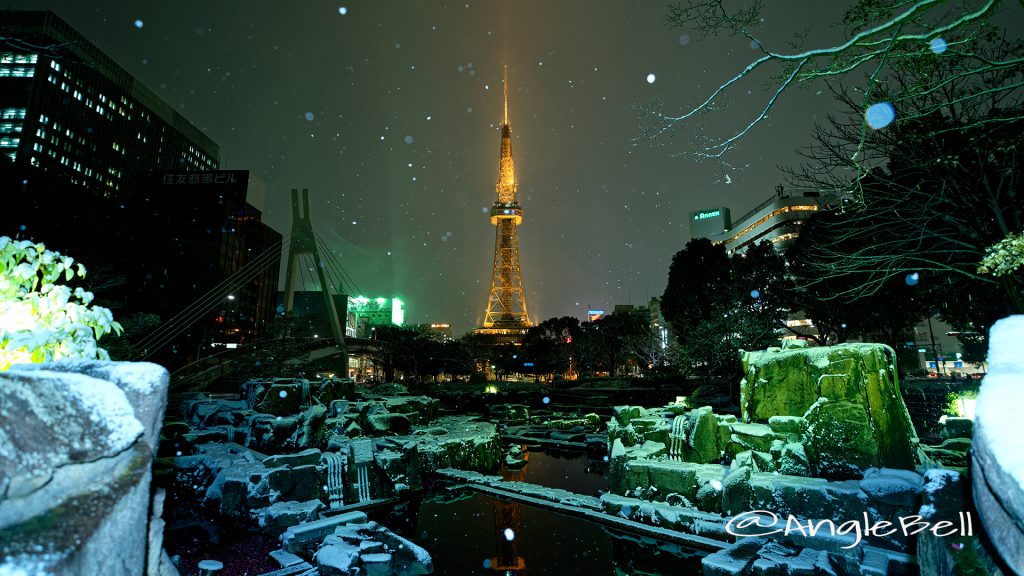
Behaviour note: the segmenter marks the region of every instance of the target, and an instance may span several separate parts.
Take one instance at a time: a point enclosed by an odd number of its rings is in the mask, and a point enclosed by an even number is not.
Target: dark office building
[[[135,216],[136,238],[146,249],[137,253],[148,273],[139,278],[140,296],[156,299],[145,304],[164,307],[168,316],[185,309],[201,298],[207,304],[201,307],[209,321],[206,332],[197,336],[206,347],[212,342],[231,344],[244,343],[265,332],[275,312],[282,235],[261,222],[261,212],[247,203],[248,171],[221,171],[150,172],[139,177],[128,205]],[[222,280],[237,277],[221,286]]]
[[[218,168],[219,146],[52,12],[36,11],[2,11],[0,19],[0,154],[22,174],[29,167],[63,184],[71,184],[78,190],[110,197],[129,195],[136,175],[152,170],[206,170]]]
[[[265,252],[275,261],[224,302],[210,302],[209,310],[196,315],[195,322],[159,359],[173,366],[195,357],[212,341],[239,341],[259,334],[272,318],[280,257],[280,235],[262,223],[260,211],[246,203],[248,171],[219,171],[219,146],[51,11],[4,11],[0,13],[0,235],[27,238],[74,257],[91,269],[87,282],[108,286],[97,290],[97,302],[113,309],[117,320],[138,313],[156,314],[165,322]]]

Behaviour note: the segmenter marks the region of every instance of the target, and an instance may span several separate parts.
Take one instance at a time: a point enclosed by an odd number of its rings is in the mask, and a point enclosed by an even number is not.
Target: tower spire
[[[495,251],[490,293],[483,325],[475,332],[518,340],[532,324],[527,313],[525,294],[522,283],[519,259],[517,227],[523,222],[523,212],[516,198],[517,185],[512,155],[511,130],[508,119],[508,68],[504,65],[504,102],[498,180],[496,184],[497,199],[490,211],[490,222],[496,226]]]
[[[504,91],[504,104],[503,125],[509,125],[508,116],[508,69],[507,64],[504,67],[504,79],[503,83]]]

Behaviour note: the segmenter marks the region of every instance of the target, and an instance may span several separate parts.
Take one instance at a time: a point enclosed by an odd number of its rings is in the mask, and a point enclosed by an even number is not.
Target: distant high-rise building
[[[219,171],[219,148],[215,142],[55,14],[48,11],[4,11],[0,13],[0,188],[4,208],[0,210],[0,235],[29,238],[83,261],[91,271],[86,281],[97,287],[97,302],[112,308],[118,320],[136,313],[156,314],[164,322],[193,304],[221,282],[254,261],[269,268],[245,277],[251,281],[217,301],[204,299],[199,310],[179,320],[186,333],[158,341],[166,345],[161,361],[174,366],[197,356],[210,341],[245,341],[265,329],[272,316],[282,236],[262,223],[260,212],[247,203],[248,171]]]
[[[497,341],[518,341],[532,324],[528,316],[521,274],[518,241],[518,227],[523,220],[522,211],[516,196],[517,186],[511,144],[511,130],[508,118],[508,83],[506,66],[504,82],[504,113],[501,127],[502,133],[499,164],[499,176],[496,186],[497,198],[490,212],[491,223],[496,226],[495,249],[490,290],[483,326],[473,332],[491,337]]]
[[[360,338],[370,338],[376,327],[385,326],[405,326],[406,310],[402,301],[396,297],[387,298],[383,297],[371,298],[360,296],[348,297],[346,329],[348,336]]]
[[[802,194],[789,194],[779,185],[775,194],[750,211],[735,219],[731,219],[728,208],[714,208],[690,213],[690,233],[692,238],[708,238],[715,244],[722,244],[730,254],[741,253],[750,245],[766,239],[780,248],[792,243],[799,234],[799,229],[803,222],[823,206],[819,192],[806,192]]]
[[[690,233],[692,238],[710,237],[719,235],[729,230],[732,226],[731,218],[729,209],[724,207],[708,209],[692,212],[689,215]]]

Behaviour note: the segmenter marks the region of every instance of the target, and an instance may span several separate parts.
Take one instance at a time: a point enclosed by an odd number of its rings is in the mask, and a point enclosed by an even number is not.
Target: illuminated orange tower
[[[532,325],[528,316],[525,296],[521,277],[517,227],[523,221],[522,210],[516,198],[517,186],[512,155],[511,130],[508,118],[508,78],[506,65],[504,76],[504,106],[498,180],[496,185],[497,199],[490,211],[491,223],[496,226],[496,237],[491,286],[483,327],[475,332],[486,334],[516,338]]]

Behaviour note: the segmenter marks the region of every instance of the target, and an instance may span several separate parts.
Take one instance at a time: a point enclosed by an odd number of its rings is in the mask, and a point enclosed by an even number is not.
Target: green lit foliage
[[[987,249],[978,269],[978,274],[990,274],[997,277],[1010,275],[1024,267],[1024,235],[1016,234],[1011,232],[1004,238]]]
[[[961,400],[977,400],[978,389],[970,389],[953,392],[949,392],[946,397],[946,406],[943,411],[944,415],[956,417],[965,417],[966,415],[962,409],[962,404]]]
[[[0,370],[5,370],[15,363],[40,363],[66,358],[84,358],[109,359],[107,352],[97,346],[97,342],[103,335],[113,331],[119,335],[121,328],[107,308],[90,305],[94,295],[80,287],[73,287],[63,284],[85,276],[85,267],[71,258],[46,249],[44,245],[26,241],[16,241],[0,235]]]

